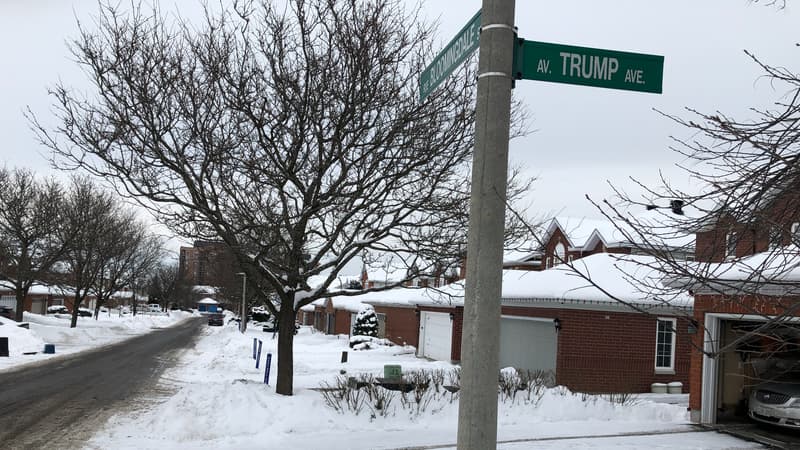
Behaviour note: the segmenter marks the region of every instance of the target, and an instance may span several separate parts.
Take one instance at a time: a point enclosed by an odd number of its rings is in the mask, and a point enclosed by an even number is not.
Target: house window
[[[555,248],[555,256],[553,262],[554,266],[566,262],[566,246],[562,243],[558,243]]]
[[[776,249],[782,245],[782,236],[781,229],[776,226],[772,226],[769,231],[769,242],[768,247],[770,251]]]
[[[381,338],[385,338],[386,336],[386,327],[387,317],[385,313],[376,313],[376,314],[378,321],[378,337]]]
[[[16,311],[16,296],[14,295],[3,295],[1,296],[0,297],[0,306],[7,306],[12,308],[12,310]]]
[[[800,222],[795,222],[791,224],[791,229],[790,243],[796,245],[800,244]]]
[[[676,319],[662,318],[658,318],[657,323],[655,366],[656,373],[674,373],[674,361],[676,333]]]
[[[729,231],[726,236],[726,243],[725,258],[731,258],[735,257],[736,252],[737,238],[737,232]]]

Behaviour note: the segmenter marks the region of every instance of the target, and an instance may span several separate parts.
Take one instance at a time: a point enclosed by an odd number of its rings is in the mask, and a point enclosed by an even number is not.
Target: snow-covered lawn
[[[350,351],[345,337],[326,336],[303,327],[295,340],[295,395],[288,397],[274,394],[275,370],[274,358],[269,387],[263,384],[266,353],[275,355],[277,342],[270,334],[251,328],[242,336],[232,324],[219,328],[208,327],[194,349],[186,352],[178,366],[164,373],[164,384],[174,390],[174,394],[140,410],[114,416],[90,441],[87,448],[186,449],[387,449],[421,446],[455,446],[458,410],[457,401],[448,401],[447,393],[417,416],[399,408],[400,401],[396,396],[391,405],[397,409],[387,417],[372,417],[367,407],[358,415],[338,413],[328,406],[317,388],[324,382],[332,384],[344,369],[349,376],[366,372],[382,377],[384,364],[400,364],[404,373],[414,369],[452,369],[453,365],[415,358],[412,348],[386,347],[363,351]],[[655,398],[676,403],[655,402],[642,395],[632,404],[618,405],[601,398],[573,394],[562,388],[544,390],[538,402],[501,402],[499,406],[499,441],[545,439],[536,442],[524,441],[501,444],[502,449],[547,448],[701,448],[705,449],[740,448],[761,448],[753,444],[712,432],[696,432],[688,423],[685,395]],[[256,369],[252,354],[253,337],[263,340],[260,369]],[[665,431],[676,433],[585,438],[591,436],[639,433],[660,433]],[[348,351],[348,363],[340,363],[341,351]]]
[[[91,349],[121,341],[150,331],[156,328],[163,328],[190,317],[190,313],[172,310],[169,314],[147,315],[142,314],[121,316],[117,313],[101,313],[97,320],[89,317],[79,317],[77,327],[69,328],[70,316],[61,314],[42,315],[25,312],[23,318],[29,325],[29,329],[19,328],[17,322],[0,317],[0,337],[9,337],[9,357],[0,357],[0,370],[6,370],[50,358]],[[55,345],[55,354],[43,354],[45,343]]]

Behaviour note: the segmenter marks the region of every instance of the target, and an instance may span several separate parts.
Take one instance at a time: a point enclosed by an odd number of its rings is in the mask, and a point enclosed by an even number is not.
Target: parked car
[[[92,317],[95,313],[90,309],[83,307],[79,307],[78,310],[78,316],[81,317]]]
[[[752,358],[751,362],[756,377],[764,381],[752,387],[748,401],[748,416],[757,421],[789,428],[800,429],[800,354],[796,351],[778,356],[773,355],[763,358]]]
[[[148,308],[149,312],[161,312],[161,306],[158,304],[148,304]]]
[[[759,384],[752,389],[748,404],[748,413],[751,418],[757,421],[789,428],[800,429],[800,372],[788,372],[773,380]]]
[[[224,324],[224,315],[221,313],[211,313],[207,315],[208,319],[208,325],[213,326],[223,326]]]
[[[15,313],[13,309],[11,307],[7,306],[0,306],[0,316],[9,319],[14,320]]]
[[[47,308],[47,313],[50,314],[70,314],[70,312],[66,306],[60,305],[52,305]]]

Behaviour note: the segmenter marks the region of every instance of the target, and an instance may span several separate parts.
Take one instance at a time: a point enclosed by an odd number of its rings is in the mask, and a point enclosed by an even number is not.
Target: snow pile
[[[9,337],[10,358],[0,358],[0,370],[6,369],[60,355],[73,353],[111,344],[161,328],[172,325],[193,315],[179,311],[171,311],[169,315],[125,315],[101,313],[100,318],[79,317],[77,327],[70,328],[70,316],[64,314],[42,315],[25,312],[23,318],[29,325],[29,330],[17,327],[17,322],[1,318],[0,337]],[[55,344],[55,354],[43,354],[44,343]],[[25,355],[26,352],[38,352],[34,355]]]
[[[9,344],[9,358],[0,358],[0,368],[10,365],[9,363],[27,357],[23,353],[34,352],[43,352],[44,342],[39,336],[27,329],[18,326],[18,322],[0,317],[0,337],[7,337]]]

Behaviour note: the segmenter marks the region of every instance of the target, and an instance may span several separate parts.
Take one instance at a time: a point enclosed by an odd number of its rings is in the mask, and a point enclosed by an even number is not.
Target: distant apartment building
[[[211,241],[195,241],[192,247],[180,247],[179,268],[181,279],[191,285],[216,286],[222,286],[235,275],[235,267],[233,254],[224,243]]]

